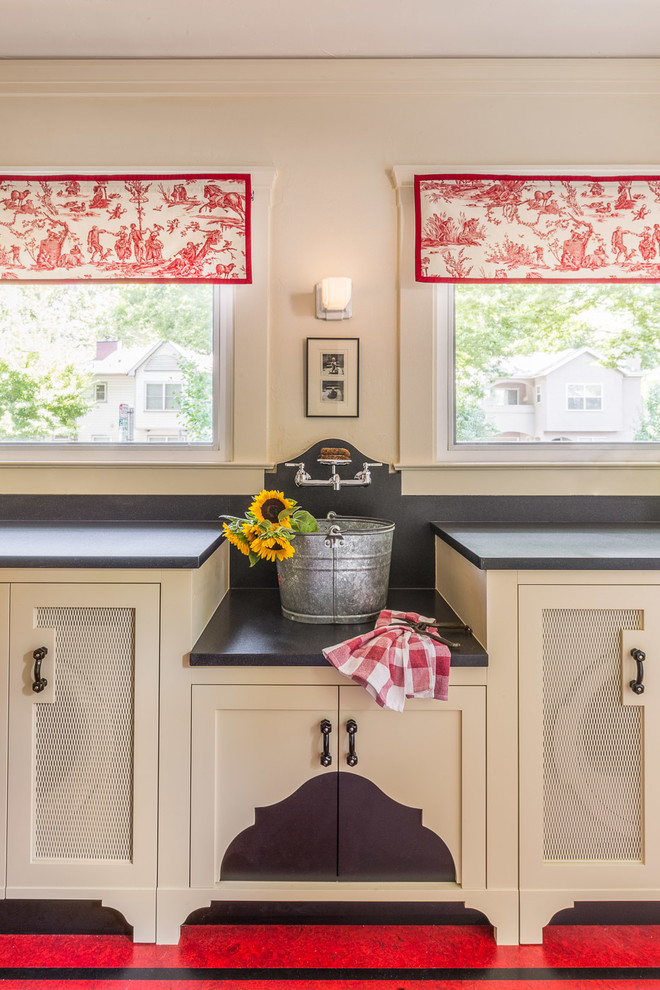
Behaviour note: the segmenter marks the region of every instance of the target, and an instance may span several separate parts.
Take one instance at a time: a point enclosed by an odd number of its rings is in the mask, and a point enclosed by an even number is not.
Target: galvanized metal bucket
[[[299,622],[325,624],[356,623],[375,618],[386,603],[394,528],[395,524],[388,520],[343,516],[331,512],[326,519],[318,519],[319,533],[296,534],[294,541],[295,552],[292,558],[277,563],[282,612],[285,617]]]

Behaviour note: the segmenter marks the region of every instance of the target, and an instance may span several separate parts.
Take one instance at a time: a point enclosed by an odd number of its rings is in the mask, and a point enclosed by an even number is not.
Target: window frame
[[[556,464],[557,460],[553,453],[557,444],[552,441],[505,441],[473,443],[455,441],[454,320],[454,303],[453,284],[440,283],[429,286],[438,299],[435,308],[437,323],[433,331],[438,343],[436,362],[435,388],[437,393],[438,423],[436,434],[436,457],[438,463],[487,463],[491,462],[519,464],[547,463]],[[612,462],[616,463],[658,461],[660,457],[660,443],[651,441],[625,442],[575,441],[561,446],[561,464],[579,463]],[[603,404],[600,409],[586,410],[565,410],[570,412],[601,413],[604,408],[605,389],[602,383],[585,382],[585,385],[600,385]]]
[[[107,382],[94,382],[94,399],[95,403],[107,403]],[[99,398],[99,389],[103,390],[102,398]]]
[[[252,187],[251,240],[253,283],[246,285],[221,284],[214,286],[213,303],[214,338],[214,443],[124,444],[106,443],[36,443],[10,442],[0,443],[0,465],[70,465],[183,466],[253,468],[270,468],[267,445],[268,413],[268,367],[267,363],[270,219],[272,189],[277,173],[273,166],[234,166],[222,169],[216,164],[193,167],[176,165],[126,166],[120,169],[97,165],[93,167],[70,165],[49,168],[21,168],[23,175],[42,175],[47,171],[57,174],[168,174],[217,172],[250,174]],[[14,174],[16,169],[2,169],[0,174]]]

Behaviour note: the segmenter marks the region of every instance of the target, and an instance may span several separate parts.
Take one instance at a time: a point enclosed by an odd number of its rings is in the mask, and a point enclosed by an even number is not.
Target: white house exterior
[[[563,351],[557,354],[534,354],[512,361],[509,375],[495,380],[482,406],[488,421],[497,431],[497,435],[488,439],[496,441],[572,441],[631,442],[642,418],[643,409],[641,382],[644,373],[619,367],[610,368],[600,364],[599,354],[588,347]]]
[[[191,357],[173,342],[161,340],[152,345],[124,349],[118,341],[101,341],[97,343],[97,353],[92,365],[94,380],[94,405],[79,423],[78,438],[79,442],[161,442],[185,442],[187,438],[177,400],[184,378],[180,364]]]

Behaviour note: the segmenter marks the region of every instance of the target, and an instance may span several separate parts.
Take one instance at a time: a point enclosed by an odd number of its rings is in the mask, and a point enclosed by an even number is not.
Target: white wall
[[[660,164],[660,63],[653,60],[533,60],[158,61],[0,62],[0,167],[6,171],[30,167],[49,169],[209,166],[274,165],[277,170],[272,215],[269,370],[268,455],[273,462],[291,457],[324,436],[341,435],[376,459],[395,463],[398,458],[398,396],[397,213],[391,170],[396,163],[445,168],[455,165],[522,165],[531,167],[620,165]],[[359,419],[305,419],[303,347],[306,336],[356,335],[361,341],[361,398]],[[132,468],[122,474],[123,491],[220,490],[228,477],[221,472],[202,477],[196,470]],[[354,282],[353,320],[338,325],[314,319],[313,286],[322,276],[350,274]],[[50,472],[50,484],[57,490],[105,491],[109,475],[100,467],[86,467]],[[0,491],[29,490],[29,467],[0,469]]]

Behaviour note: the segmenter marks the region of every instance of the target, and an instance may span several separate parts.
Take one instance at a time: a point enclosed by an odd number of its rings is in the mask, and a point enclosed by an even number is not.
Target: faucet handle
[[[294,479],[295,486],[300,486],[311,479],[311,477],[305,470],[304,462],[285,462],[285,466],[290,467],[294,467],[298,469]]]
[[[382,466],[382,462],[363,462],[363,467],[355,476],[356,481],[360,482],[365,485],[371,484],[371,477],[370,468],[376,466]]]

